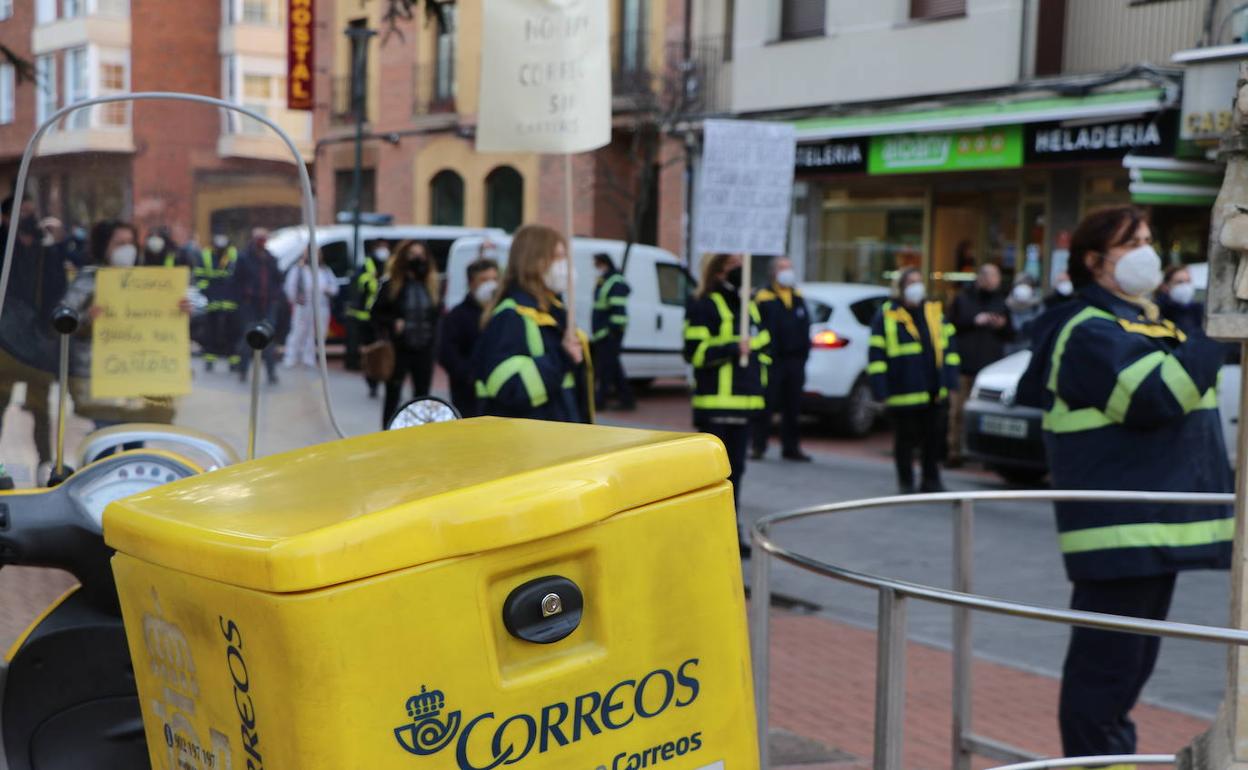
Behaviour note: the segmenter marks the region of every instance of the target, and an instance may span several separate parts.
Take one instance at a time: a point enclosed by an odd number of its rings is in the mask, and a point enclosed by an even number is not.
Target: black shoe
[[[204,369],[206,373],[212,373],[214,370],[214,361],[206,361]]]
[[[898,493],[903,496],[915,494],[915,487],[912,481],[903,481],[898,483]]]
[[[630,402],[628,403],[622,403],[617,406],[618,410],[625,412],[633,412],[637,410],[637,406],[636,403]]]
[[[752,551],[752,547],[748,542],[740,541],[739,546],[740,557],[743,559],[747,559],[751,557]]]
[[[749,459],[757,461],[757,460],[761,460],[764,458],[766,451],[765,449],[752,449],[749,456]]]
[[[920,490],[924,494],[937,493],[941,493],[947,491],[944,485],[938,480],[932,481],[926,480],[921,483]]]
[[[795,462],[806,463],[813,462],[813,458],[801,451],[795,452],[787,452],[781,455],[784,460]]]
[[[268,385],[275,386],[279,384],[279,379],[275,371],[270,371],[267,377]]]

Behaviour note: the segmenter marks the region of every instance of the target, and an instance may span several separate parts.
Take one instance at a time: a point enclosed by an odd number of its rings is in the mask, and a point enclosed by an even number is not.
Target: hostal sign
[[[287,91],[288,109],[310,111],[314,109],[314,84],[313,73],[314,51],[313,35],[314,27],[314,0],[289,0],[287,19],[288,19],[288,56]]]

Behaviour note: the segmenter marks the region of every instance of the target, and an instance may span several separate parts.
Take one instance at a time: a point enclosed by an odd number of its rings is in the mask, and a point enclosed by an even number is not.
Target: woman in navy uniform
[[[695,427],[720,439],[727,449],[735,498],[739,507],[741,481],[745,470],[751,423],[765,407],[766,368],[769,363],[770,333],[762,326],[758,306],[752,300],[745,309],[741,300],[742,260],[739,255],[717,254],[704,259],[701,281],[697,294],[687,303],[684,333],[684,356],[694,369],[695,388],[692,405]],[[739,333],[741,312],[749,312],[750,337],[742,338]],[[748,540],[738,524],[741,550],[744,555],[749,551]]]
[[[558,294],[566,289],[570,264],[567,241],[559,232],[541,225],[523,226],[513,237],[503,282],[495,299],[485,310],[485,328],[473,354],[473,369],[480,412],[485,415],[576,422],[582,421],[583,410],[578,401],[578,369],[585,359],[583,343],[575,329],[570,329],[567,314]]]
[[[1072,237],[1069,271],[1076,297],[1037,320],[1035,353],[1020,386],[1019,402],[1044,408],[1044,436],[1055,489],[1230,493],[1233,481],[1218,412],[1217,384],[1223,349],[1197,326],[1184,330],[1164,318],[1149,297],[1162,281],[1161,260],[1151,246],[1151,231],[1142,211],[1130,206],[1095,212],[1081,223]],[[1229,506],[1064,502],[1055,504],[1060,547],[1073,588],[1072,609],[1158,619],[1166,618],[1178,572],[1193,569],[1226,569],[1231,561],[1233,517]],[[1136,735],[1129,714],[1153,669],[1161,639],[1074,627],[1064,667],[1058,717],[1066,756],[1136,753]]]

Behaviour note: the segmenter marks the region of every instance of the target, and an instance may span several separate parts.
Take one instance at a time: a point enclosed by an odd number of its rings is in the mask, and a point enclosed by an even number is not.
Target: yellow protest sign
[[[102,310],[94,322],[92,331],[91,398],[113,398],[184,395],[191,392],[189,317],[178,305],[186,298],[189,271],[185,268],[137,267],[133,268],[101,268],[97,273],[94,304]]]

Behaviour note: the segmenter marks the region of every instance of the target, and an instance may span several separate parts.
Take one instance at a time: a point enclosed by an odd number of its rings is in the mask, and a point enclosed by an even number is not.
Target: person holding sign
[[[71,342],[71,389],[76,412],[101,428],[126,422],[172,422],[174,412],[170,396],[189,391],[190,377],[189,329],[185,326],[179,332],[168,329],[168,316],[190,314],[191,307],[186,295],[188,271],[184,268],[143,268],[170,275],[157,285],[148,280],[133,282],[120,275],[134,268],[138,259],[137,232],[132,224],[107,219],[96,224],[90,232],[89,245],[92,264],[80,271],[68,288],[62,304],[78,312],[81,322]],[[115,331],[102,340],[96,333],[96,324],[132,315],[146,320],[132,321],[125,330]],[[116,346],[118,366],[109,366],[107,373],[99,366],[97,345]],[[165,320],[150,313],[144,295],[168,298],[168,309]],[[177,349],[160,351],[165,345],[150,344],[149,336],[165,338],[171,332]],[[136,341],[147,358],[137,364],[129,343]],[[108,293],[101,295],[103,270],[121,268],[108,274]],[[160,355],[160,370],[149,368],[151,350]],[[164,382],[175,383],[165,387],[159,385]],[[133,299],[134,309],[126,306]]]
[[[583,421],[577,394],[577,369],[585,359],[583,344],[570,324],[559,294],[566,288],[571,268],[567,240],[557,230],[539,225],[526,225],[516,233],[511,246],[503,282],[495,301],[485,308],[485,328],[472,357],[480,412],[485,415],[569,422]]]
[[[740,256],[720,253],[704,258],[699,290],[687,306],[684,334],[684,356],[694,369],[695,389],[692,402],[694,423],[699,430],[716,436],[725,444],[731,467],[731,480],[739,507],[741,483],[745,470],[751,423],[765,407],[764,389],[765,369],[770,363],[770,333],[762,327],[759,309],[752,301],[745,311],[741,292],[743,260]],[[739,334],[739,320],[743,311],[749,314],[749,337]],[[749,547],[746,535],[739,525],[741,553],[748,556]]]

